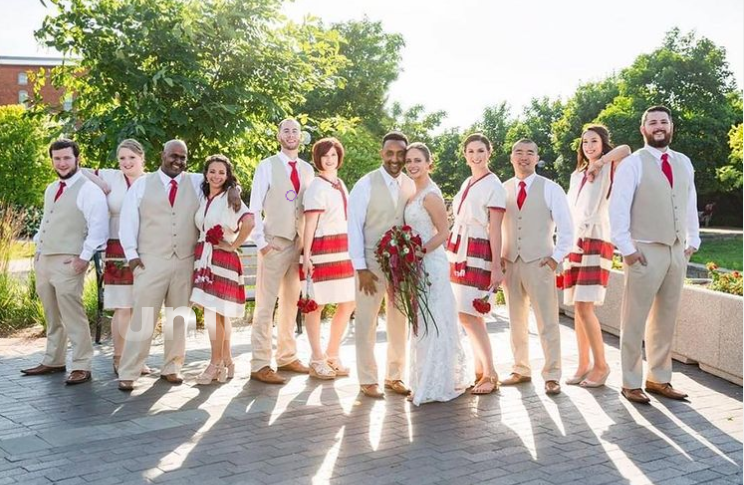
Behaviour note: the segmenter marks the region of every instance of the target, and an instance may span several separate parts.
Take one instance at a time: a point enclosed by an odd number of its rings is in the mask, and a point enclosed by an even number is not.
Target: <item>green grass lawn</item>
[[[712,261],[716,263],[719,267],[734,270],[742,271],[742,236],[735,239],[717,240],[703,240],[700,250],[692,256],[691,261],[696,263],[705,264]]]
[[[18,259],[29,258],[34,256],[35,246],[32,241],[21,240],[17,240],[12,243],[10,251],[10,259]]]

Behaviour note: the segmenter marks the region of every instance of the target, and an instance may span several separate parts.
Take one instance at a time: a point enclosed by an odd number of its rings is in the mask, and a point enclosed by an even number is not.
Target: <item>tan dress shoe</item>
[[[134,381],[128,380],[123,380],[118,382],[118,389],[122,391],[128,392],[133,391],[134,387]]]
[[[546,395],[557,395],[561,393],[561,387],[558,381],[556,380],[549,380],[545,382],[545,391]]]
[[[92,376],[90,371],[78,370],[73,370],[69,375],[65,381],[66,385],[75,385],[90,381]]]
[[[389,389],[398,394],[406,396],[410,394],[411,390],[404,384],[402,380],[386,380],[384,385],[385,389]]]
[[[66,372],[66,366],[48,366],[43,364],[39,364],[38,366],[31,368],[21,370],[21,373],[32,376],[33,375],[41,375],[62,372]]]
[[[644,404],[649,404],[650,400],[647,395],[643,393],[643,392],[640,388],[634,389],[622,388],[621,394],[628,400],[635,403]]]
[[[531,382],[531,376],[524,376],[520,374],[516,373],[511,373],[510,377],[500,382],[502,386],[507,386],[519,384],[529,382]]]
[[[366,385],[361,385],[360,390],[363,394],[371,398],[380,399],[384,398],[384,393],[380,389],[378,384],[370,384]]]
[[[162,374],[160,375],[160,379],[162,379],[166,380],[169,384],[179,385],[183,383],[183,379],[180,375],[176,373],[171,373],[173,374]]]
[[[286,381],[286,379],[278,374],[269,366],[265,366],[258,371],[251,373],[251,378],[265,383],[272,384],[284,384]]]
[[[309,374],[310,369],[299,361],[298,359],[287,364],[281,366],[276,370],[281,371],[292,372],[304,374]]]
[[[688,396],[687,394],[673,389],[672,385],[668,383],[661,384],[653,382],[647,380],[645,386],[645,391],[651,393],[661,395],[668,398],[678,400],[685,400]]]

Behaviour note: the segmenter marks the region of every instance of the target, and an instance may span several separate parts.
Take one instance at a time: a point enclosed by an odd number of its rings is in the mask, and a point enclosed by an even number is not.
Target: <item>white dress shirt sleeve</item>
[[[139,258],[137,249],[140,220],[139,211],[139,207],[145,191],[147,176],[142,176],[137,179],[127,192],[123,202],[120,217],[119,238],[125,254],[127,261]]]
[[[88,232],[87,236],[83,244],[83,249],[80,255],[81,259],[89,261],[100,247],[103,247],[107,241],[109,236],[109,215],[106,197],[98,186],[86,179],[85,183],[79,192],[76,202],[77,207],[83,214],[87,224]]]
[[[635,154],[626,158],[618,167],[615,172],[609,208],[611,231],[611,240],[623,256],[627,256],[636,252],[636,248],[631,236],[630,227],[630,218],[631,208],[635,191],[640,182],[641,174],[640,158]]]
[[[186,174],[190,181],[196,193],[198,200],[201,202],[202,199],[204,199],[204,194],[202,188],[202,182],[204,181],[204,177],[202,173],[193,173],[190,172]]]
[[[699,222],[697,208],[697,200],[696,189],[694,181],[694,169],[689,158],[685,156],[683,159],[687,170],[690,182],[688,191],[687,220],[687,232],[686,236],[687,242],[687,246],[696,250],[700,248],[701,242],[699,234]]]
[[[553,260],[560,264],[570,251],[573,245],[573,225],[570,208],[566,194],[558,184],[551,182],[546,185],[545,198],[557,230],[556,243],[552,257]]]
[[[367,265],[365,257],[364,228],[366,217],[367,208],[370,201],[371,191],[370,178],[365,176],[354,185],[349,195],[348,220],[348,230],[349,252],[352,263],[355,270],[362,270],[367,269]]]
[[[253,178],[251,193],[249,204],[249,210],[254,216],[254,228],[252,234],[252,238],[256,245],[259,251],[268,245],[265,238],[263,221],[262,217],[263,205],[264,200],[270,186],[270,166],[268,160],[264,160],[258,165]]]

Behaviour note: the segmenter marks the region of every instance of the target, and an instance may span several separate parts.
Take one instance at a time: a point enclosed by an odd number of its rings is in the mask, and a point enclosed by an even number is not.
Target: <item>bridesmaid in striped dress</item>
[[[354,271],[348,251],[348,233],[347,210],[348,192],[343,182],[336,174],[343,163],[344,149],[340,142],[334,138],[324,138],[315,143],[312,152],[313,162],[319,173],[306,190],[303,201],[305,212],[304,246],[300,276],[304,282],[307,274],[311,277],[312,296],[318,305],[317,310],[307,314],[305,322],[312,353],[310,364],[310,376],[326,380],[349,375],[349,369],[343,366],[339,358],[339,347],[351,314],[355,307],[355,288]],[[338,303],[331,325],[331,331],[326,352],[322,351],[320,340],[320,322],[323,305]]]
[[[204,196],[195,215],[195,223],[200,232],[195,250],[194,281],[190,302],[204,309],[204,316],[210,339],[211,349],[210,365],[195,379],[198,385],[208,385],[214,381],[223,382],[235,375],[231,352],[231,318],[243,318],[245,311],[245,294],[241,261],[237,252],[254,227],[254,220],[245,204],[241,203],[240,210],[235,211],[228,202],[228,190],[237,186],[231,163],[225,155],[213,155],[206,159],[202,187]]]
[[[568,198],[575,227],[576,244],[566,259],[567,263],[563,274],[564,304],[574,305],[576,332],[579,354],[579,364],[574,376],[565,380],[568,385],[579,384],[583,387],[598,387],[604,385],[610,370],[605,358],[601,328],[595,313],[595,306],[603,304],[614,252],[614,247],[610,240],[609,202],[614,172],[621,160],[630,155],[630,149],[626,144],[613,149],[607,128],[601,125],[589,125],[583,132],[577,154],[577,167],[571,177]],[[590,359],[590,350],[593,357],[593,366]]]
[[[115,311],[111,321],[111,332],[114,346],[113,365],[114,374],[118,375],[118,368],[132,312],[133,300],[132,292],[133,274],[126,261],[119,239],[119,216],[125,196],[130,186],[144,173],[145,153],[141,144],[133,139],[125,139],[117,147],[117,157],[120,169],[99,169],[94,172],[85,171],[86,176],[99,185],[106,194],[110,217],[109,239],[106,246],[103,278],[104,286],[104,309]],[[150,374],[150,369],[145,364],[142,374]],[[98,178],[89,176],[92,172]]]
[[[476,394],[488,394],[499,388],[498,378],[493,362],[492,351],[484,317],[473,306],[474,299],[483,297],[490,291],[495,291],[504,279],[501,263],[501,226],[506,204],[506,192],[499,178],[490,170],[488,165],[492,151],[491,144],[486,136],[476,133],[467,137],[464,143],[464,154],[472,175],[463,183],[452,204],[455,220],[447,246],[448,257],[450,262],[450,277],[458,308],[459,318],[471,341],[475,356],[476,384],[471,393]]]

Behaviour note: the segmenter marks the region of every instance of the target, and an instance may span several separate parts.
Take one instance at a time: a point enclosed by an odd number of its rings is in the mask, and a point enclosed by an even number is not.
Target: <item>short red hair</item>
[[[344,148],[340,141],[333,137],[328,137],[321,139],[314,144],[312,151],[312,157],[314,165],[319,171],[323,170],[321,162],[321,157],[329,152],[331,148],[335,148],[338,155],[338,162],[337,169],[340,169],[343,163],[344,157]]]

